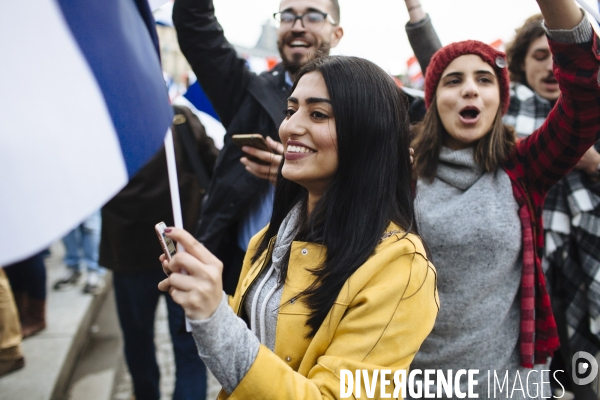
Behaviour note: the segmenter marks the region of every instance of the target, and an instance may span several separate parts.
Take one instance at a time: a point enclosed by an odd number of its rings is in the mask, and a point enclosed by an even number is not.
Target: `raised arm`
[[[173,20],[177,33],[180,47],[184,55],[190,64],[197,78],[220,118],[223,125],[228,128],[232,118],[236,113],[245,94],[244,90],[252,73],[247,69],[245,61],[237,55],[236,51],[226,39],[222,28],[215,17],[213,0],[176,0],[173,9]]]
[[[425,12],[420,0],[405,0],[405,4],[409,15],[409,22],[406,24],[405,29],[412,49],[420,65],[423,75],[425,75],[429,62],[434,53],[442,47],[441,43],[433,26],[430,17]]]
[[[587,150],[600,138],[600,108],[597,101],[600,96],[599,74],[600,62],[600,44],[589,23],[573,0],[538,0],[545,22],[549,44],[553,55],[554,73],[561,91],[560,97],[543,125],[529,137],[518,143],[515,154],[506,162],[507,170],[524,180],[528,186],[542,195],[554,184],[574,167]]]
[[[545,26],[550,30],[571,30],[577,26],[582,20],[582,13],[573,0],[537,0],[539,6],[543,16]]]

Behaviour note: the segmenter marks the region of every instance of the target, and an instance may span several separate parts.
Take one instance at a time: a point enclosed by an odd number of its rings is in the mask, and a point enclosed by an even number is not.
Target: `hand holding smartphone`
[[[273,152],[261,134],[237,134],[232,136],[232,141],[241,149],[245,146],[251,147],[271,153]],[[248,159],[258,163],[264,164],[264,162],[251,155],[247,155]]]
[[[164,253],[168,261],[171,261],[172,258],[177,252],[175,243],[172,239],[166,236],[164,231],[167,227],[165,223],[162,221],[155,225],[155,231]],[[170,275],[170,271],[165,270],[166,275]]]

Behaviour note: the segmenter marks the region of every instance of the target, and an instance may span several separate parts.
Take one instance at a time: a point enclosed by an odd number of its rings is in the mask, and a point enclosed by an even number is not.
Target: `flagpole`
[[[167,162],[168,176],[174,222],[175,227],[183,229],[183,221],[182,217],[180,197],[174,148],[173,135],[171,129],[169,128],[165,137],[164,143]],[[187,317],[185,319],[187,332],[191,332],[191,325]],[[179,252],[185,252],[184,246],[180,243],[177,243],[177,248]],[[185,274],[186,270],[181,272]]]
[[[175,155],[174,148],[173,135],[171,129],[168,129],[164,142],[167,162],[168,174],[174,222],[174,226],[178,228],[183,228],[183,224],[181,206],[179,190]],[[178,245],[178,251],[186,251],[179,242]]]

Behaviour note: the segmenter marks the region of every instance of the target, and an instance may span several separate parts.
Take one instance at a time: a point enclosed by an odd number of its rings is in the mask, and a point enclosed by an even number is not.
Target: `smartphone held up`
[[[260,134],[254,133],[256,134],[238,134],[232,135],[232,139],[234,143],[237,147],[241,148],[245,146],[252,147],[256,149],[265,151],[271,153],[273,152],[268,145],[264,137]],[[259,163],[264,164],[264,162],[250,155],[247,155],[248,159]]]
[[[168,261],[171,261],[172,258],[177,252],[175,243],[172,239],[166,236],[164,231],[167,227],[165,223],[161,221],[155,225],[155,231],[164,253]],[[168,276],[171,273],[166,271],[165,272]]]

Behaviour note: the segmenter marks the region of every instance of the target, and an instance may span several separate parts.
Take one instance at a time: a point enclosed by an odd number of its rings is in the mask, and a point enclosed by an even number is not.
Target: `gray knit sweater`
[[[495,173],[484,172],[475,164],[472,148],[454,151],[444,147],[440,153],[440,161],[436,176],[432,182],[418,180],[416,205],[418,225],[423,238],[429,246],[438,275],[438,289],[441,306],[433,331],[423,344],[410,368],[417,369],[439,369],[444,370],[479,369],[477,392],[480,398],[487,398],[487,375],[489,370],[493,383],[494,369],[502,380],[507,370],[509,374],[509,388],[513,387],[515,375],[519,371],[525,389],[528,370],[520,367],[518,342],[520,318],[519,292],[521,275],[521,228],[516,200],[513,195],[510,179],[501,168]],[[518,390],[512,398],[530,398]],[[550,396],[549,385],[545,386],[543,395]],[[508,397],[505,388],[503,396],[497,392],[496,398]],[[540,374],[536,373],[535,383],[540,384]],[[529,390],[532,396],[535,392],[533,385]],[[466,390],[466,379],[460,387]],[[530,375],[530,387],[533,379]]]

